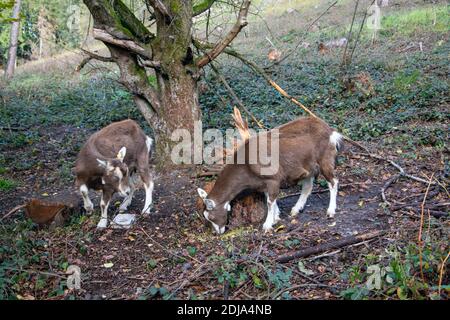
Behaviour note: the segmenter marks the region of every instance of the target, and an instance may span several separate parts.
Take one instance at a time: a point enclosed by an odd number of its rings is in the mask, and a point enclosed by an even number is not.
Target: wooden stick
[[[422,240],[422,232],[424,220],[424,214],[425,204],[431,184],[433,180],[434,174],[435,173],[433,173],[429,181],[421,206],[420,224],[419,229],[418,236],[419,256],[420,273],[421,275],[422,281],[425,282],[423,270],[422,246],[423,245]]]
[[[361,242],[378,237],[385,234],[387,232],[383,230],[375,230],[363,234],[352,236],[346,237],[333,242],[329,242],[311,247],[297,251],[296,252],[280,256],[275,260],[280,263],[285,263],[295,259],[303,258],[311,255],[316,254],[334,249],[340,248]]]
[[[239,12],[238,18],[235,24],[226,36],[220,41],[208,52],[202,57],[198,60],[197,65],[200,69],[216,58],[221,54],[224,50],[234,39],[244,27],[248,24],[247,17],[248,12],[251,1],[247,0],[244,0],[242,4],[241,8]]]
[[[113,36],[105,30],[101,29],[94,28],[93,31],[93,35],[95,39],[123,48],[127,49],[144,57],[150,60],[152,59],[151,55],[147,52],[145,48],[142,47],[135,42],[130,40],[126,40],[118,39]]]
[[[219,71],[213,63],[210,64],[211,69],[215,72],[219,79],[222,83],[231,96],[238,106],[244,110],[252,119],[261,129],[266,129],[266,127],[248,110],[232,88],[224,77]]]
[[[2,221],[10,216],[19,210],[25,208],[26,206],[26,204],[22,204],[22,205],[17,206],[7,213],[2,217],[1,216],[0,221]]]
[[[449,258],[450,254],[450,251],[449,251],[445,259],[444,259],[440,268],[439,278],[438,289],[438,293],[440,296],[441,292],[441,289],[443,276],[443,272],[446,262]]]

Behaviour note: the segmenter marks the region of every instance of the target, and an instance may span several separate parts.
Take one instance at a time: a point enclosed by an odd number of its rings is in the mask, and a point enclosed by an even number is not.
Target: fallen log
[[[285,263],[295,259],[303,258],[314,254],[318,254],[327,251],[351,245],[378,237],[386,233],[386,231],[382,230],[376,230],[374,231],[370,231],[366,233],[347,237],[337,240],[338,241],[329,242],[311,247],[304,249],[288,254],[280,256],[275,260],[280,263]]]

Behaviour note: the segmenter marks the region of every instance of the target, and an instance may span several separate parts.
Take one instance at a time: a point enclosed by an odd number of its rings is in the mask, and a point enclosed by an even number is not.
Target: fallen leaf
[[[298,262],[298,267],[299,271],[305,274],[306,275],[312,275],[315,273],[311,270],[305,268],[307,267],[305,267],[303,262],[301,261]]]
[[[115,265],[114,264],[110,262],[111,263],[107,263],[103,264],[103,267],[107,268],[111,268]]]

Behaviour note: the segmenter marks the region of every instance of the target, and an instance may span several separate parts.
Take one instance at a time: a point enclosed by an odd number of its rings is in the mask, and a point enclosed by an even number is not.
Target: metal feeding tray
[[[136,220],[136,214],[124,214],[120,213],[122,214],[117,214],[114,218],[111,224],[112,229],[113,228],[122,229],[128,229],[133,225]]]

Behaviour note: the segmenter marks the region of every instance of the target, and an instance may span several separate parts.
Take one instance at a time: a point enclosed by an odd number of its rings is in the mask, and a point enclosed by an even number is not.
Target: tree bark
[[[8,54],[8,58],[6,70],[5,75],[6,79],[11,79],[14,74],[16,64],[17,54],[18,41],[20,29],[20,23],[19,16],[20,14],[21,0],[16,0],[13,9],[12,19],[14,19],[12,23],[10,37],[10,45]]]
[[[170,140],[175,129],[187,129],[193,138],[195,123],[201,118],[198,97],[197,84],[200,74],[200,69],[217,57],[245,25],[250,1],[244,0],[237,23],[226,38],[218,43],[209,56],[203,58],[200,65],[194,57],[192,47],[192,31],[193,17],[210,8],[216,0],[205,0],[193,6],[193,0],[146,0],[152,19],[156,20],[156,34],[151,33],[121,0],[83,0],[94,18],[94,37],[102,42],[109,48],[112,60],[119,66],[121,83],[133,94],[136,105],[154,131],[157,161],[161,165],[166,167],[171,165],[171,149],[178,142]],[[148,72],[149,67],[156,77],[156,84],[149,81]]]
[[[176,129],[187,129],[193,137],[195,121],[200,120],[200,110],[197,89],[197,83],[199,76],[199,70],[194,63],[193,55],[191,47],[192,31],[192,20],[193,12],[192,1],[169,0],[165,2],[172,17],[174,17],[171,23],[167,24],[165,20],[159,17],[160,13],[156,11],[157,27],[157,36],[154,42],[153,50],[154,52],[154,60],[161,62],[161,68],[155,70],[161,106],[160,117],[165,119],[166,127],[169,131],[165,137],[170,138],[170,134]],[[170,141],[160,141],[164,144],[160,148],[170,145]]]

